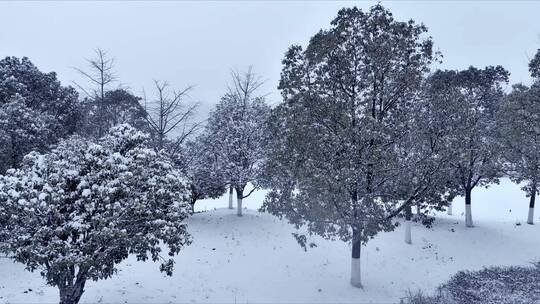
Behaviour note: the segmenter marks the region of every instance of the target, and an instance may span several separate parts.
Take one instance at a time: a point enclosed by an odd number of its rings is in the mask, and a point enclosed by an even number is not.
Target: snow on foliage
[[[535,55],[531,60],[529,63],[529,72],[530,72],[532,77],[538,79],[536,80],[540,79],[540,49],[538,49]]]
[[[271,190],[266,199],[262,209],[286,219],[298,226],[306,226],[310,232],[331,239],[335,238],[352,242],[352,261],[351,284],[360,288],[360,248],[381,231],[391,231],[395,226],[391,219],[413,203],[426,197],[437,198],[436,205],[443,202],[439,171],[445,159],[439,156],[441,147],[429,143],[438,135],[419,128],[421,108],[425,105],[419,97],[422,81],[436,55],[432,51],[432,40],[425,35],[428,29],[411,21],[401,22],[394,19],[390,11],[378,4],[365,12],[356,8],[340,10],[330,29],[321,31],[312,38],[305,50],[299,45],[291,46],[284,59],[280,85],[284,102],[273,111],[271,119],[272,140],[267,172]]]
[[[224,174],[220,169],[218,159],[218,152],[207,141],[208,138],[204,136],[199,136],[193,140],[188,142],[184,147],[184,153],[181,153],[175,157],[177,165],[186,176],[187,188],[189,195],[189,200],[193,213],[195,204],[198,200],[210,198],[217,198],[224,194],[227,181]]]
[[[78,103],[78,94],[72,87],[62,87],[54,72],[48,73],[43,73],[27,58],[6,57],[0,61],[0,174],[9,168],[16,167],[20,164],[24,155],[33,150],[43,151],[47,150],[50,144],[56,143],[59,139],[75,132],[79,115],[77,107]]]
[[[449,159],[448,163],[453,171],[449,176],[449,182],[459,194],[465,196],[466,206],[466,225],[469,227],[473,226],[471,207],[471,191],[478,186],[487,186],[492,183],[496,183],[501,175],[499,160],[501,150],[497,148],[496,127],[496,111],[500,104],[504,95],[502,87],[508,80],[509,73],[500,66],[490,66],[483,69],[473,67],[460,71],[437,71],[428,78],[430,99],[445,101],[434,103],[433,120],[444,120],[449,134],[441,139],[447,148],[445,153]]]
[[[117,264],[133,253],[140,260],[161,260],[160,270],[171,276],[173,269],[173,256],[191,242],[184,222],[190,211],[180,173],[174,170],[171,161],[148,147],[146,135],[127,125],[118,125],[96,143],[92,143],[75,136],[63,141],[48,154],[33,152],[24,157],[22,168],[8,170],[7,174],[0,177],[0,223],[3,228],[0,232],[0,250],[16,261],[25,264],[29,271],[39,270],[47,283],[59,287],[61,303],[77,303],[83,291],[86,280],[107,279],[115,273]],[[168,257],[162,257],[162,244],[168,245]]]
[[[406,303],[413,304],[452,304],[457,303],[480,304],[527,304],[540,302],[540,263],[536,262],[533,267],[509,266],[511,267],[491,267],[476,271],[461,271],[452,276],[447,282],[441,285],[433,296],[423,294],[422,292],[412,293],[408,296]]]
[[[530,199],[529,204],[529,210],[527,222],[530,224],[534,224],[534,210],[536,197],[540,189],[540,81],[537,79],[530,87],[520,84],[514,85],[511,93],[507,95],[497,113],[498,123],[497,131],[502,150],[503,164],[504,171],[514,182],[519,183],[525,182],[525,186],[522,188]]]
[[[242,199],[247,197],[255,190],[260,187],[259,182],[265,161],[267,120],[270,114],[270,108],[266,103],[264,97],[254,95],[262,84],[250,70],[244,74],[232,73],[234,86],[222,98],[210,114],[207,125],[202,135],[208,146],[216,152],[216,157],[212,160],[223,174],[230,185],[234,187],[237,193],[238,205],[238,215],[242,215]],[[244,195],[245,186],[250,182],[254,188],[246,195]]]
[[[99,130],[100,128],[106,131],[119,124],[128,124],[139,130],[148,131],[149,127],[146,120],[147,114],[144,108],[140,103],[141,98],[134,95],[129,91],[122,89],[117,89],[104,92],[103,100],[96,96],[92,98],[86,98],[81,102],[82,116],[78,133],[86,137],[95,138],[99,137]],[[103,109],[99,109],[100,105]]]

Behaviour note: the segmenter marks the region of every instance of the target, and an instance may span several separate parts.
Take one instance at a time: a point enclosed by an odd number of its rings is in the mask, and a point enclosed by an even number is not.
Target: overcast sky
[[[56,71],[64,85],[81,79],[73,67],[85,67],[85,58],[93,57],[95,48],[106,49],[116,60],[116,72],[122,84],[138,94],[145,88],[147,95],[151,96],[153,79],[169,81],[173,87],[180,89],[188,85],[195,85],[190,98],[203,104],[201,110],[204,114],[225,90],[231,68],[245,69],[250,65],[267,81],[263,89],[272,105],[281,100],[277,90],[283,54],[291,44],[305,44],[320,28],[327,28],[340,8],[356,6],[366,9],[377,2],[371,1],[313,2],[303,1],[227,2],[223,1],[177,2],[127,2],[52,2],[48,1],[0,2],[0,56],[27,56],[43,71]],[[511,72],[511,82],[530,82],[526,64],[540,46],[540,2],[494,1],[440,1],[435,3],[426,1],[406,2],[381,1],[394,13],[397,20],[413,19],[426,25],[437,49],[444,54],[444,63],[439,68],[461,69],[470,66],[502,65]]]

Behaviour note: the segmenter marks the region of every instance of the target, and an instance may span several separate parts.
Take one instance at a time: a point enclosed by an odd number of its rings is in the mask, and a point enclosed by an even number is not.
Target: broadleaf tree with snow
[[[361,288],[360,261],[361,246],[382,231],[391,231],[396,225],[393,219],[413,203],[427,197],[439,197],[435,204],[445,205],[445,188],[441,186],[440,172],[445,160],[439,152],[440,146],[430,147],[431,135],[415,126],[421,108],[427,106],[421,96],[422,83],[431,63],[439,57],[432,49],[433,42],[426,34],[426,27],[413,21],[400,22],[394,19],[391,12],[380,5],[375,5],[365,12],[357,8],[341,9],[329,30],[322,30],[311,39],[306,49],[297,45],[291,46],[284,59],[280,85],[284,102],[276,107],[270,120],[271,140],[265,175],[271,188],[261,209],[281,217],[285,217],[297,227],[306,226],[309,233],[332,239],[336,238],[352,243],[351,284]]]
[[[526,193],[529,198],[529,210],[527,219],[527,223],[534,224],[534,210],[536,197],[540,190],[540,82],[538,77],[530,87],[520,84],[514,85],[512,91],[504,100],[498,111],[498,127],[497,129],[502,151],[504,173],[513,181],[517,183],[526,183],[522,188]],[[531,63],[531,72],[534,77],[534,59]],[[538,54],[536,57],[540,58]]]
[[[104,92],[103,100],[97,103],[95,99],[86,98],[81,102],[82,112],[82,118],[77,133],[83,136],[93,138],[99,138],[99,130],[106,132],[111,128],[120,124],[128,124],[135,128],[147,133],[150,129],[146,119],[147,114],[144,108],[140,102],[141,98],[134,95],[126,89],[115,89],[113,90],[108,90]],[[101,111],[98,107],[98,105],[104,108]]]
[[[434,211],[440,211],[451,207],[451,202],[457,195],[456,189],[448,182],[448,178],[453,172],[448,163],[450,156],[446,153],[448,148],[445,139],[451,136],[445,111],[439,110],[448,104],[446,100],[435,94],[432,90],[429,77],[423,81],[421,92],[415,101],[410,104],[408,119],[404,120],[406,128],[402,129],[402,137],[395,151],[398,155],[399,167],[393,180],[396,191],[402,194],[402,199],[407,200],[411,198],[410,193],[418,193],[417,189],[421,189],[421,195],[414,196],[409,204],[402,204],[403,209],[399,208],[397,210],[402,210],[405,221],[405,243],[412,243],[411,230],[411,223],[413,219],[430,228],[435,219],[432,215]],[[413,204],[416,208],[416,213],[413,217],[412,210]],[[395,210],[391,214],[396,214]]]
[[[77,92],[71,87],[65,87],[58,81],[55,72],[45,73],[41,72],[28,58],[6,57],[0,61],[0,174],[8,169],[18,167],[24,155],[33,150],[42,151],[47,151],[52,144],[76,131],[78,121],[80,117],[80,112]]]
[[[96,144],[78,137],[72,137],[63,141],[49,153],[43,154],[33,152],[25,156],[21,169],[10,169],[5,176],[0,176],[0,219],[3,228],[0,232],[0,251],[15,261],[24,264],[29,271],[39,271],[49,284],[58,287],[61,304],[78,303],[83,293],[86,281],[106,279],[115,274],[118,264],[134,253],[138,260],[162,261],[160,270],[172,275],[174,261],[170,258],[191,242],[184,221],[189,214],[186,192],[180,173],[174,170],[172,160],[158,154],[148,146],[148,136],[127,125],[116,126]],[[162,256],[164,247],[168,247],[167,257]]]
[[[183,152],[175,157],[177,166],[184,174],[186,178],[187,188],[189,200],[193,214],[195,205],[198,200],[211,198],[215,199],[223,195],[226,190],[227,182],[223,172],[220,169],[218,157],[219,151],[214,150],[215,146],[211,146],[206,142],[207,138],[204,136],[199,136],[185,144]]]
[[[501,173],[500,161],[501,150],[497,143],[497,128],[496,113],[504,95],[502,87],[508,80],[509,73],[502,66],[491,66],[483,69],[473,67],[460,71],[436,71],[430,78],[431,91],[434,97],[444,100],[444,103],[434,103],[440,108],[435,108],[433,119],[443,119],[450,135],[444,138],[448,160],[453,172],[449,177],[448,181],[457,193],[465,197],[465,220],[467,228],[473,226],[471,205],[472,199],[472,191],[475,187],[488,186],[492,183],[497,183]]]
[[[267,121],[270,114],[270,107],[266,104],[264,96],[256,95],[261,83],[250,67],[247,73],[232,72],[233,84],[211,112],[203,134],[212,150],[218,154],[214,161],[223,173],[227,183],[235,189],[237,196],[237,215],[242,216],[242,200],[248,196],[260,187],[259,179],[260,179],[266,157]],[[245,190],[249,183],[252,187],[246,194]]]
[[[536,81],[540,80],[540,49],[538,49],[534,57],[530,60],[529,65],[529,71],[531,75]]]
[[[78,133],[83,136],[96,139],[101,137],[112,127],[121,124],[128,124],[145,132],[149,132],[149,126],[147,122],[147,112],[140,102],[142,98],[133,95],[129,90],[118,87],[114,89],[113,85],[119,81],[115,71],[115,62],[114,58],[110,57],[107,51],[100,49],[96,49],[94,58],[87,60],[88,66],[85,70],[79,68],[75,68],[86,82],[88,83],[88,87],[75,82],[75,84],[85,96],[81,103],[81,107],[82,117],[79,122]]]

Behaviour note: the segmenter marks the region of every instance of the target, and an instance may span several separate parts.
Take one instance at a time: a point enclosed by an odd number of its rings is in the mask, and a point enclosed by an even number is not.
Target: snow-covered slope
[[[243,203],[248,209],[243,217],[237,217],[234,210],[225,209],[229,198],[201,202],[196,209],[209,211],[197,214],[189,220],[189,229],[194,242],[177,256],[174,277],[167,277],[158,271],[158,264],[138,262],[132,257],[122,264],[118,275],[109,280],[88,283],[81,302],[175,303],[194,302],[235,302],[239,303],[282,302],[294,303],[319,302],[397,302],[409,290],[423,289],[431,290],[458,270],[479,268],[490,265],[502,265],[525,264],[540,259],[540,212],[534,217],[539,224],[533,226],[525,224],[529,202],[517,186],[504,179],[501,185],[473,191],[473,214],[476,228],[465,228],[463,221],[463,199],[455,200],[453,217],[440,213],[433,228],[427,229],[417,225],[413,226],[413,245],[406,245],[403,240],[403,226],[393,232],[380,234],[363,249],[362,262],[364,290],[349,286],[350,248],[344,242],[312,239],[319,246],[303,251],[290,234],[295,231],[292,226],[270,215],[256,212],[264,196],[263,192],[255,193]],[[58,302],[57,290],[44,284],[38,273],[28,273],[22,266],[0,257],[0,303]]]

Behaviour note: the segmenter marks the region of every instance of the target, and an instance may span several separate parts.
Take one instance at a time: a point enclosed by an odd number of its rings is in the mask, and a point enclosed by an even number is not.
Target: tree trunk
[[[469,227],[473,227],[472,215],[471,208],[471,195],[472,189],[470,188],[466,188],[465,191],[465,214],[466,226]]]
[[[360,262],[361,248],[361,242],[357,231],[353,230],[352,248],[351,271],[351,282],[350,280],[351,285],[355,287],[362,288],[361,275],[361,266]]]
[[[242,207],[243,191],[239,191],[239,189],[236,189],[237,193],[237,214],[238,216],[242,216]]]
[[[82,295],[84,291],[85,279],[80,281],[78,279],[73,286],[67,286],[59,287],[60,297],[60,304],[78,304]]]
[[[411,225],[412,209],[410,205],[405,208],[405,243],[410,244],[412,243],[411,234]]]
[[[530,202],[529,207],[528,218],[527,223],[531,225],[535,224],[534,223],[534,209],[536,193],[536,188],[537,187],[533,188],[532,192],[530,195]]]
[[[452,202],[450,202],[447,208],[447,213],[448,215],[452,215]]]
[[[229,188],[229,207],[227,208],[232,209],[233,209],[233,189],[232,184]]]

